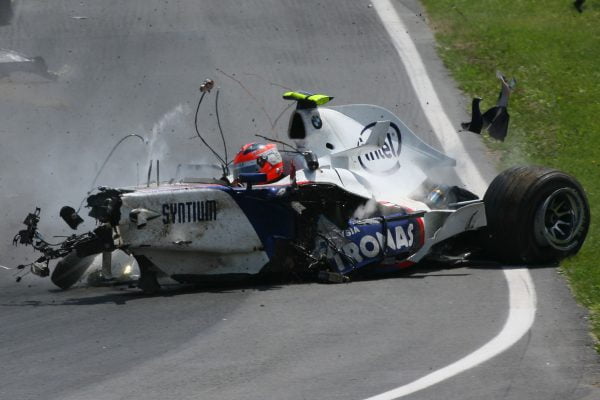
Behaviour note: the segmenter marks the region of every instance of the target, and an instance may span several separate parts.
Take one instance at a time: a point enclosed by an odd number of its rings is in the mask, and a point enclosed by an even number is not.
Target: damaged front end
[[[135,257],[140,270],[139,288],[150,294],[158,289],[157,277],[165,275],[179,282],[210,282],[216,279],[276,274],[282,277],[342,283],[359,270],[366,271],[373,267],[400,269],[400,264],[423,245],[422,212],[414,212],[395,205],[384,205],[346,191],[332,183],[309,183],[255,188],[226,185],[178,184],[132,190],[101,188],[86,199],[90,214],[100,225],[92,231],[70,236],[60,243],[51,244],[38,231],[40,209],[28,215],[24,222],[27,227],[14,237],[14,244],[31,245],[43,255],[34,262],[20,267],[40,276],[49,276],[57,286],[66,289],[81,279],[96,255],[102,254],[104,272],[110,277],[111,253],[118,248]],[[71,207],[63,207],[60,214],[69,226],[76,229],[82,219]],[[50,275],[49,262],[55,259],[60,259]],[[357,210],[371,209],[358,215]]]
[[[98,193],[92,195],[87,198],[87,205],[90,209],[89,215],[97,220],[100,225],[93,230],[79,235],[75,234],[69,236],[59,243],[49,243],[38,229],[41,211],[38,207],[33,213],[29,213],[23,222],[26,228],[18,232],[13,239],[13,245],[31,246],[42,255],[32,263],[18,266],[17,269],[32,273],[38,276],[45,277],[50,275],[49,265],[51,260],[61,259],[54,269],[51,278],[56,285],[64,289],[74,284],[86,271],[92,260],[91,256],[99,254],[109,254],[116,249],[119,236],[117,227],[120,217],[121,194],[126,191],[117,189],[99,188]],[[74,230],[84,221],[72,207],[66,206],[60,210],[60,217]],[[19,275],[16,281],[20,281],[23,275]]]

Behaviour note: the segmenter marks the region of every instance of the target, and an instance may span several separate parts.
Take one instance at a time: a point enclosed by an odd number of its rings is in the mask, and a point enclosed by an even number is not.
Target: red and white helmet
[[[233,173],[234,179],[238,179],[240,174],[245,173],[262,173],[266,174],[266,181],[259,183],[261,184],[270,183],[279,180],[283,175],[283,162],[282,157],[275,144],[271,143],[264,144],[262,143],[250,143],[243,146],[233,160]]]

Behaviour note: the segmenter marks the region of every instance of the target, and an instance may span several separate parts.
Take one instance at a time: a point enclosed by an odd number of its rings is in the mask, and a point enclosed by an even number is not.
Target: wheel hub
[[[535,236],[539,245],[550,246],[561,251],[567,251],[575,247],[579,243],[576,239],[584,222],[584,204],[583,200],[578,192],[571,188],[561,188],[552,193],[544,202],[537,211],[534,222]]]

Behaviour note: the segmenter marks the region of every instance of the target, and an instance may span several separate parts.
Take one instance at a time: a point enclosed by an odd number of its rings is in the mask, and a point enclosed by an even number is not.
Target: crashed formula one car
[[[104,254],[105,264],[110,263],[110,253],[119,249],[135,257],[140,269],[139,287],[148,293],[160,288],[156,277],[167,276],[179,282],[203,282],[219,277],[229,278],[270,273],[286,273],[333,282],[344,282],[354,275],[394,271],[428,260],[451,262],[475,257],[509,263],[551,263],[576,253],[586,237],[590,219],[589,207],[584,191],[574,178],[557,170],[541,167],[517,167],[506,170],[494,179],[482,199],[466,189],[437,182],[445,171],[455,165],[455,160],[424,143],[396,116],[386,109],[372,105],[323,106],[330,97],[290,91],[283,96],[298,103],[290,119],[288,135],[293,144],[281,148],[282,178],[264,185],[266,174],[240,171],[234,179],[224,164],[224,176],[196,177],[169,183],[156,183],[133,188],[100,188],[86,199],[90,215],[101,224],[92,232],[72,236],[57,247],[46,243],[37,232],[38,211],[26,219],[27,228],[14,237],[16,242],[32,245],[44,254],[30,267],[38,275],[50,275],[48,260],[62,258],[52,273],[52,282],[65,289],[76,282],[87,265],[84,260],[95,254]],[[66,207],[60,213],[74,229],[80,220],[74,209]]]

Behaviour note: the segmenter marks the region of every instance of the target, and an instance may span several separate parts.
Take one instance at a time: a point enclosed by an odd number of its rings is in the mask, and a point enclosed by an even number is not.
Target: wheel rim
[[[584,202],[580,194],[572,188],[561,188],[552,193],[544,202],[541,207],[537,210],[534,223],[534,227],[537,241],[540,245],[549,246],[561,251],[567,251],[573,249],[578,243],[578,236],[584,223],[585,215],[585,207]]]

